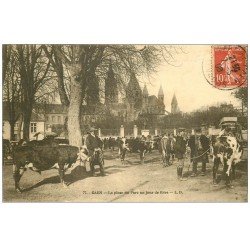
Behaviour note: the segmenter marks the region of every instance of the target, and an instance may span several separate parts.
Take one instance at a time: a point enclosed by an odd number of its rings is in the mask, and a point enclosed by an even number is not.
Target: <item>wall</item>
[[[3,139],[7,139],[10,140],[10,125],[8,121],[3,121]],[[31,133],[31,128],[30,131],[30,135],[29,133],[30,139],[31,140],[37,139],[33,136],[38,132],[42,132],[43,134],[44,130],[44,122],[34,122],[37,124],[37,128],[36,132]],[[22,126],[21,133],[21,138],[17,138],[17,140],[21,139],[23,136],[23,128]],[[15,129],[14,133],[17,135],[18,133],[18,129],[16,126]],[[39,135],[38,139],[40,140],[43,139],[44,136],[43,135]]]
[[[3,139],[11,140],[10,139],[10,125],[8,121],[3,121],[3,131],[2,129],[3,133]]]

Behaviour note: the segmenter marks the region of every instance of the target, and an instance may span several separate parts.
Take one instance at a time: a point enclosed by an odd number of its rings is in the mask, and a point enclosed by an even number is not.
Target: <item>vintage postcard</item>
[[[105,44],[63,45],[31,44],[4,44],[2,48],[3,94],[2,98],[3,162],[2,168],[3,178],[3,202],[248,202],[248,196],[248,121],[248,100],[247,87],[248,45],[226,44],[201,45]]]

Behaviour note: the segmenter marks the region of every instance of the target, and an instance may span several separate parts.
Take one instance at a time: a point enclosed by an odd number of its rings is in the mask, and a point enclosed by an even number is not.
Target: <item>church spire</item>
[[[176,104],[178,105],[177,99],[175,93],[174,94],[171,102],[171,106],[173,104],[177,105]]]
[[[142,93],[144,97],[145,95],[145,97],[149,95],[146,84],[144,84],[143,92]]]
[[[160,96],[164,96],[164,91],[163,93],[162,85],[161,84],[159,90],[158,94],[158,98]]]
[[[179,108],[177,99],[175,93],[174,93],[171,103],[171,113],[174,114],[180,113],[180,109]]]
[[[164,102],[164,93],[162,87],[162,86],[161,84],[159,90],[158,94],[158,98],[163,104]]]

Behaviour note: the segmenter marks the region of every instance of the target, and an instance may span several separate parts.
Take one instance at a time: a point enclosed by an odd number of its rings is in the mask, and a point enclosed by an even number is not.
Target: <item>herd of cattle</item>
[[[243,152],[243,148],[238,140],[233,136],[228,136],[224,135],[222,130],[220,135],[212,140],[209,148],[207,152],[213,159],[213,182],[216,186],[217,182],[217,176],[220,164],[223,166],[223,171],[226,176],[226,181],[227,185],[231,186],[231,182],[235,177],[235,170],[237,163],[241,162]],[[169,147],[165,147],[163,141],[160,139],[156,141],[142,141],[134,139],[121,139],[119,145],[119,151],[120,157],[122,162],[124,162],[126,153],[126,151],[135,152],[139,151],[140,155],[140,159],[143,164],[144,161],[145,153],[149,152],[155,148],[157,148],[162,155],[163,164],[166,162],[164,158],[169,158],[175,155],[175,143],[171,140],[169,144]],[[186,158],[189,154],[189,159],[192,163],[193,161],[190,154],[191,149],[187,146],[186,153]],[[203,159],[199,155],[195,155],[194,158],[198,158]]]
[[[4,157],[11,153],[13,160],[13,174],[16,191],[21,192],[19,184],[21,178],[24,172],[29,169],[39,173],[42,171],[54,168],[58,169],[61,183],[66,186],[64,178],[65,172],[67,169],[75,165],[80,165],[84,162],[86,162],[85,148],[81,147],[80,148],[69,145],[67,140],[59,140],[50,137],[39,141],[20,142],[17,146],[12,147],[7,140],[3,141]],[[211,144],[211,149],[210,154],[212,154],[214,159],[213,176],[215,181],[219,165],[224,165],[225,172],[228,177],[234,173],[235,165],[241,160],[242,152],[242,148],[239,142],[237,142],[236,138],[231,136],[219,136],[213,144]],[[144,163],[145,154],[152,151],[153,149],[157,149],[162,153],[161,142],[161,138],[157,138],[156,140],[143,140],[139,138],[118,138],[115,145],[117,146],[120,158],[123,164],[127,153],[129,152],[139,153],[141,163]],[[97,160],[94,162],[97,163],[104,164],[103,159]],[[105,148],[105,141],[102,147]],[[172,152],[174,155],[174,147]]]

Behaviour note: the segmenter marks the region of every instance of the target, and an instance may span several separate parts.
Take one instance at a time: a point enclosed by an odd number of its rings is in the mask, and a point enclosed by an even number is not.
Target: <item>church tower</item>
[[[164,102],[164,93],[162,87],[162,86],[161,84],[158,94],[158,98],[163,104]]]
[[[178,103],[175,93],[174,93],[171,103],[171,113],[174,114],[180,113],[180,110],[178,106]]]
[[[118,86],[117,82],[115,78],[114,71],[113,71],[111,63],[110,63],[108,72],[107,73],[107,78],[105,80],[105,104],[108,105],[112,103],[118,103]]]

